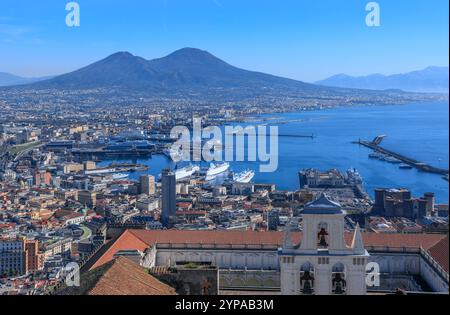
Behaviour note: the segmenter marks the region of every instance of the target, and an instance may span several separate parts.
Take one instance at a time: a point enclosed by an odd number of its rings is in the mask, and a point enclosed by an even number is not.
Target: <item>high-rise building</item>
[[[154,195],[155,193],[155,180],[154,176],[148,175],[144,175],[140,177],[140,193],[143,194],[150,196]]]
[[[426,209],[427,207],[427,214],[430,215],[434,213],[435,203],[435,194],[431,192],[429,192],[424,194],[424,198],[427,202]]]
[[[170,217],[176,215],[176,177],[175,173],[168,169],[162,171],[162,207],[161,220],[163,224],[167,225]]]

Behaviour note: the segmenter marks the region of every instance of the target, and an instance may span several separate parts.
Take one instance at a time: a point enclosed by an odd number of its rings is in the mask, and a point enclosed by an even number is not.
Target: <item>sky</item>
[[[381,25],[377,27],[367,27],[366,22],[366,5],[370,0],[76,0],[80,7],[80,26],[71,28],[66,25],[66,4],[70,0],[0,0],[0,71],[29,77],[61,74],[72,71],[104,58],[118,51],[127,51],[147,59],[159,58],[183,47],[193,47],[208,51],[231,64],[245,69],[259,71],[309,82],[318,80],[340,73],[355,75],[403,73],[431,66],[447,66],[449,53],[449,0],[379,0]]]

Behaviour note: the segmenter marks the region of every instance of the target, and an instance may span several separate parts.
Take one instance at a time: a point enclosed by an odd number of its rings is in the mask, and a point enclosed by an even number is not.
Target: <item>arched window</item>
[[[346,270],[345,265],[341,263],[336,263],[332,268],[332,293],[335,294],[339,295],[346,294],[347,285],[346,278]]]
[[[329,244],[329,240],[328,225],[327,223],[320,223],[318,226],[318,233],[317,237],[318,241],[318,247],[321,248],[328,248]]]
[[[301,266],[300,273],[300,291],[301,293],[306,295],[310,295],[314,294],[314,286],[315,282],[314,271],[314,267],[310,262],[306,262]]]

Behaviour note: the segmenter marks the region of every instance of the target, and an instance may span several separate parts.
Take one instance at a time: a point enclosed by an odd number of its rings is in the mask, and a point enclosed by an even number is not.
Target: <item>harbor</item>
[[[374,190],[379,187],[405,187],[411,189],[416,196],[434,190],[438,204],[448,202],[448,181],[444,180],[445,176],[416,170],[416,167],[411,170],[400,168],[405,162],[391,163],[375,159],[370,159],[367,155],[378,152],[355,145],[358,135],[364,140],[371,139],[376,135],[385,133],[390,136],[381,146],[438,167],[445,168],[448,162],[448,140],[442,131],[446,122],[440,123],[442,117],[448,116],[448,104],[440,104],[408,105],[408,111],[405,115],[404,106],[391,106],[383,107],[383,113],[376,107],[363,107],[358,110],[343,108],[280,115],[288,119],[307,118],[305,122],[280,125],[279,135],[315,135],[314,140],[285,137],[279,137],[279,169],[273,173],[261,173],[253,161],[230,162],[230,168],[237,173],[252,169],[255,173],[254,181],[269,184],[275,184],[279,190],[298,190],[298,169],[315,168],[323,170],[337,168],[344,173],[349,167],[356,168],[365,180],[364,187],[370,197],[374,198]],[[169,143],[156,144],[156,152],[151,157],[113,157],[116,162],[138,163],[150,166],[149,172],[137,172],[129,174],[130,179],[138,180],[140,175],[149,174],[158,177],[164,167],[174,169],[175,165],[168,154]],[[433,120],[433,138],[427,134],[414,132],[424,128],[424,124],[429,120]],[[108,166],[112,159],[102,158],[101,166]],[[411,121],[410,117],[423,117],[423,119]],[[207,166],[204,161],[199,162],[200,166]],[[333,120],[333,125],[329,126],[329,120]],[[349,116],[354,123],[349,124]],[[399,121],[397,117],[405,117]],[[384,113],[388,111],[388,118]],[[421,143],[420,147],[414,143]],[[427,110],[431,107],[432,111]]]
[[[449,170],[432,166],[426,163],[424,163],[409,157],[407,157],[399,153],[389,150],[380,146],[383,140],[387,136],[383,135],[381,136],[377,136],[374,140],[370,142],[368,141],[364,141],[360,139],[355,143],[362,146],[369,148],[373,150],[377,153],[383,154],[384,156],[398,160],[404,164],[403,168],[409,168],[406,166],[410,166],[410,168],[415,168],[421,171],[441,175],[448,178]]]

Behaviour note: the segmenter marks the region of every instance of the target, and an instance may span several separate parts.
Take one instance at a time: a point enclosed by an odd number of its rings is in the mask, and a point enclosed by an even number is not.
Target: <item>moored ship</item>
[[[255,174],[256,173],[252,170],[246,170],[240,173],[234,174],[233,175],[233,181],[237,183],[248,183],[254,178]]]
[[[209,181],[214,179],[219,175],[224,173],[228,170],[230,166],[229,163],[225,162],[224,163],[218,164],[211,163],[210,167],[207,172],[206,175],[206,180]]]
[[[351,169],[347,170],[347,180],[352,184],[358,185],[362,185],[363,184],[363,180],[361,175],[360,174],[357,169],[353,168],[349,168]]]
[[[129,175],[125,173],[116,173],[118,174],[113,174],[112,176],[113,180],[118,180],[128,178]]]
[[[200,170],[200,167],[192,165],[179,169],[175,170],[176,179],[177,181],[180,180],[187,178],[193,175]]]

